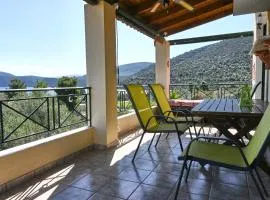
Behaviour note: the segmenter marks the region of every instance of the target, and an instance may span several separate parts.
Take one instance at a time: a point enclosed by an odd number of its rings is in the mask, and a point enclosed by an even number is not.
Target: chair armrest
[[[189,110],[187,109],[175,108],[177,109],[172,109],[173,112],[181,111],[186,113],[187,114],[193,115],[191,114],[193,113]]]
[[[186,120],[186,122],[189,122],[187,116],[187,115],[184,111],[180,111],[180,110],[175,112],[180,113],[183,114]],[[174,111],[170,110],[172,111],[166,111],[162,114],[165,116],[167,116],[165,114],[171,115],[169,114],[174,112],[176,111]],[[192,120],[193,122],[193,117]]]
[[[205,139],[218,140],[228,141],[235,145],[239,151],[247,167],[249,166],[248,162],[244,153],[240,145],[236,142],[230,139],[226,138],[210,137],[202,136],[198,136],[200,137],[197,137],[191,140],[187,148],[186,155],[184,156],[188,156],[189,151],[191,146],[194,141],[197,141],[201,139]],[[220,145],[222,145],[221,143]]]

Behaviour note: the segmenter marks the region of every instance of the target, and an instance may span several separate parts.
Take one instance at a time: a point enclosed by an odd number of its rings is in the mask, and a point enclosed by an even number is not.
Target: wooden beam
[[[188,38],[175,40],[171,40],[169,41],[170,45],[180,45],[184,44],[199,43],[204,42],[217,41],[221,40],[237,38],[242,37],[246,37],[253,36],[253,31],[249,31],[245,32],[240,32],[236,33],[224,34],[208,36],[192,38]]]
[[[180,22],[184,22],[187,20],[188,20],[199,17],[207,13],[209,13],[213,11],[221,9],[225,6],[230,5],[232,5],[232,3],[224,3],[223,1],[217,0],[211,0],[211,2],[206,4],[200,5],[202,6],[195,11],[194,12],[190,12],[182,16],[180,16],[176,18],[172,19],[169,21],[165,23],[165,22],[159,25],[160,26],[156,26],[155,25],[156,29],[161,29],[164,27],[169,27],[174,26],[174,25],[179,23]]]
[[[158,12],[153,14],[154,15],[149,16],[149,18],[147,19],[145,19],[148,23],[152,25],[156,25],[161,24],[177,17],[180,16],[190,13],[191,12],[181,6],[177,4],[175,4],[175,6],[170,9],[168,14],[167,11]],[[202,4],[204,4],[209,1],[209,0],[201,2],[203,1],[199,0],[190,0],[189,3],[194,6],[196,12],[198,6]],[[219,0],[214,0],[217,1]],[[211,1],[213,0],[210,0]]]
[[[157,1],[155,0],[148,0],[135,6],[132,6],[132,10],[131,8],[133,14],[137,15],[137,16],[144,12],[149,10],[149,12]]]
[[[154,37],[161,35],[151,27],[147,25],[138,19],[131,15],[127,12],[120,8],[116,11],[117,17],[117,18],[124,21],[129,25],[142,32],[152,38],[156,38]]]
[[[159,32],[163,33],[166,32],[168,36],[169,35],[174,34],[174,33],[188,29],[205,23],[215,20],[228,15],[232,14],[233,10],[233,5],[232,3],[223,7],[216,9],[212,11],[193,18],[189,19],[185,21],[181,21],[170,26],[160,29]]]

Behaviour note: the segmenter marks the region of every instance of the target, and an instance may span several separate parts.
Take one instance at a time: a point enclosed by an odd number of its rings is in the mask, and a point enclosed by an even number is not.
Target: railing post
[[[55,97],[52,97],[52,110],[53,124],[53,129],[54,131],[56,127],[55,126],[56,121],[55,116]]]
[[[61,128],[61,124],[60,113],[60,104],[59,100],[60,102],[59,97],[57,97],[57,101],[58,111],[58,128]]]
[[[49,97],[46,98],[47,104],[47,115],[48,125],[47,123],[48,127],[48,131],[50,131],[50,112],[49,105],[50,107],[49,101]]]
[[[0,103],[0,122],[1,130],[0,128],[1,132],[1,142],[0,143],[3,144],[4,140],[4,128],[3,117],[2,102],[1,100]]]
[[[86,103],[86,116],[89,123],[90,128],[92,125],[92,114],[91,99],[91,87],[89,87],[87,88]],[[88,94],[88,99],[87,97]]]

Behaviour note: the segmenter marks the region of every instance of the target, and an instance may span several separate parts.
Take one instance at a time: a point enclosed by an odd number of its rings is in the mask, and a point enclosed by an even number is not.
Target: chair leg
[[[155,145],[156,148],[159,141],[162,134],[161,132],[160,135],[159,135]]]
[[[259,181],[259,182],[261,185],[267,197],[269,196],[267,191],[264,185],[260,175],[259,174],[256,168],[254,169]]]
[[[187,159],[185,158],[181,171],[178,182],[175,194],[175,196],[174,200],[177,200],[177,195],[178,197],[179,190],[181,183],[182,178],[184,173],[184,171],[187,161]]]
[[[177,134],[180,146],[182,153],[184,149],[183,148],[182,142],[180,137],[180,133],[178,132]]]
[[[190,128],[188,128],[191,140],[193,139],[192,134]]]
[[[191,160],[189,164],[187,173],[185,178],[185,182],[187,182],[190,171],[191,167],[193,161]]]
[[[261,200],[265,200],[265,199],[259,186],[254,176],[252,171],[250,171],[250,174],[252,178],[259,193],[261,198],[263,199]]]
[[[149,151],[155,137],[156,133],[155,132],[148,147],[148,151]]]
[[[169,134],[170,133],[167,133],[166,140],[168,140]]]
[[[144,136],[145,132],[143,132],[143,133],[138,144],[137,148],[133,157],[132,162],[134,163],[135,158],[139,148]]]

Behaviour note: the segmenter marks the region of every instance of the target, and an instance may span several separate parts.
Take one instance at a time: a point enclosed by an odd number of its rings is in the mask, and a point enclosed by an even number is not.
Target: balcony
[[[157,147],[152,146],[149,152],[147,150],[152,134],[146,136],[134,165],[131,161],[133,155],[134,149],[138,142],[138,138],[131,140],[138,132],[121,139],[121,144],[117,147],[104,150],[86,150],[71,157],[60,165],[36,177],[0,196],[1,199],[86,199],[171,199],[174,194],[174,189],[180,172],[181,164],[177,159],[180,149],[176,136],[171,134],[167,141],[163,135]],[[252,200],[260,198],[252,181],[246,173],[215,167],[206,166],[202,169],[196,162],[192,167],[190,177],[187,184],[183,183],[180,190],[179,199],[248,199]],[[262,173],[263,179],[269,192],[270,184],[270,178]],[[182,137],[186,146],[190,140],[187,135]]]
[[[157,146],[153,145],[148,149],[152,135],[146,134],[134,164],[131,161],[133,155],[141,133],[136,115],[133,111],[126,92],[123,88],[116,88],[116,32],[115,20],[118,19],[152,38],[155,45],[156,55],[156,61],[155,81],[164,85],[166,94],[179,98],[191,100],[211,98],[239,97],[239,89],[244,83],[226,83],[207,85],[194,85],[190,84],[178,85],[170,85],[170,45],[193,43],[199,40],[203,42],[252,35],[248,32],[201,37],[193,40],[189,38],[168,42],[166,36],[227,16],[233,12],[233,0],[222,3],[215,1],[191,1],[196,11],[190,12],[175,4],[156,13],[152,12],[145,14],[155,3],[147,0],[141,3],[133,1],[119,1],[116,6],[114,1],[109,0],[103,1],[85,0],[85,24],[87,87],[83,88],[42,89],[28,90],[11,90],[0,96],[0,123],[1,139],[0,164],[1,168],[0,179],[0,199],[142,199],[173,199],[177,180],[183,163],[177,159],[181,151],[178,144],[176,135],[172,134],[166,140],[166,135],[162,135],[160,142]],[[188,181],[181,186],[178,199],[261,199],[250,177],[247,173],[229,170],[221,167],[201,166],[197,163],[193,163]],[[263,87],[257,95],[263,100],[270,100],[270,75],[257,59],[252,72],[253,83],[263,81]],[[270,178],[264,172],[260,171],[267,189],[270,194]],[[190,142],[190,135],[185,133],[181,136],[185,147]],[[205,127],[211,136],[216,134],[217,130]],[[148,90],[150,102],[156,113],[155,103]],[[263,32],[256,29],[255,33],[259,35]],[[193,136],[196,131],[192,129]]]
[[[2,138],[6,138],[1,147],[10,148],[10,144],[19,144],[28,142],[27,138],[35,137],[37,141],[11,148],[10,155],[17,148],[17,154],[23,158],[28,157],[34,161],[40,160],[42,164],[34,167],[31,171],[2,186],[2,193],[0,199],[172,199],[182,164],[177,158],[181,151],[175,134],[171,134],[167,140],[164,134],[156,148],[153,144],[148,152],[148,146],[153,134],[148,134],[144,139],[134,165],[131,161],[141,133],[140,129],[131,132],[123,126],[119,134],[119,144],[115,147],[104,149],[96,149],[93,145],[93,140],[88,136],[95,133],[87,128],[91,120],[91,106],[87,106],[87,102],[91,102],[91,88],[63,88],[58,89],[16,90],[8,90],[3,93],[17,93],[17,98],[3,99],[0,102],[2,108],[1,119],[3,123],[2,131],[10,130],[5,126],[8,109],[25,119],[17,126],[11,126],[17,130],[29,121],[35,124],[42,125],[34,116],[39,112],[45,111],[44,132],[34,133],[16,138],[13,130],[8,133],[3,132]],[[197,163],[193,163],[189,180],[180,187],[179,199],[228,199],[232,196],[238,199],[260,199],[259,195],[249,175],[243,172],[229,170],[224,168],[207,166],[203,168]],[[237,94],[236,90],[241,84],[219,84],[207,87],[216,89],[203,90],[205,94],[221,94],[216,91],[231,91],[223,93],[223,98],[230,97]],[[118,117],[118,123],[127,124],[131,115],[135,128],[137,124],[136,117],[129,106],[125,114]],[[118,101],[125,101],[117,105],[124,105],[129,101],[126,91],[121,87],[118,91]],[[186,91],[186,88],[198,90],[198,86],[172,85],[172,91]],[[38,102],[27,115],[22,109],[18,112],[18,105],[33,104],[38,100]],[[77,93],[76,104],[73,105],[73,109],[69,110],[63,98],[69,99],[75,96],[74,91]],[[78,123],[74,121],[69,125],[63,126],[74,113],[78,118]],[[260,171],[267,188],[269,189],[270,177]],[[190,136],[186,134],[182,136],[184,147],[190,142]],[[66,154],[60,151],[60,157],[46,158],[46,154],[59,154],[59,146]],[[33,159],[25,151],[32,151],[32,156],[44,156],[45,158]],[[75,140],[80,146],[67,148],[66,145],[71,145]],[[27,162],[10,158],[22,165],[22,169]],[[68,94],[57,95],[56,90],[68,92]],[[10,159],[7,154],[2,154],[2,159]],[[76,138],[68,138],[68,134],[78,137]],[[216,131],[212,129],[210,134],[215,135]],[[19,169],[16,167],[6,166],[12,169]],[[38,146],[45,141],[45,146]],[[149,94],[149,101],[153,101]],[[62,128],[64,133],[59,133]],[[127,107],[121,107],[122,111]],[[9,152],[8,149],[1,152]],[[86,139],[86,143],[81,142]]]

